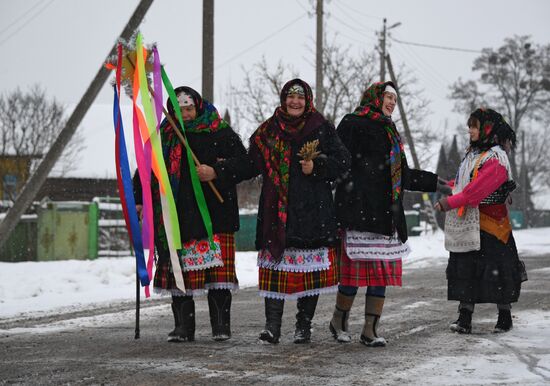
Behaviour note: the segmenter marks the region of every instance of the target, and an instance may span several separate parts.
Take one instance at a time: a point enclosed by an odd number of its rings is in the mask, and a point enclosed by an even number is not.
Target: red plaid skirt
[[[221,288],[234,289],[238,288],[238,281],[235,269],[235,243],[234,234],[224,233],[218,234],[220,240],[220,244],[223,266],[199,270],[183,272],[183,276],[186,289],[193,291],[214,288]],[[158,292],[170,291],[171,292],[178,292],[169,257],[163,259],[157,264],[154,279],[154,289]]]
[[[311,272],[291,272],[281,271],[259,267],[259,286],[260,294],[264,296],[284,299],[287,298],[296,298],[318,294],[322,292],[329,292],[332,290],[336,290],[338,282],[338,270],[336,266],[336,248],[329,248],[328,256],[330,261],[330,269]]]
[[[358,287],[371,286],[402,286],[402,259],[390,261],[386,260],[380,260],[352,261],[347,255],[343,245],[339,248],[340,256],[339,267],[340,277],[339,281],[341,285]]]

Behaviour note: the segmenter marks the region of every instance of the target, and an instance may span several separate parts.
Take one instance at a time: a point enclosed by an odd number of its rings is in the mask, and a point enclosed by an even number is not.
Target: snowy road
[[[193,343],[171,344],[165,342],[165,335],[173,326],[167,300],[148,301],[142,310],[141,339],[134,340],[134,321],[133,304],[128,302],[40,317],[0,319],[0,384],[120,384],[125,385],[148,384],[298,384],[302,385],[427,384],[500,384],[537,385],[550,384],[550,255],[546,253],[524,257],[530,280],[524,284],[520,301],[513,309],[515,327],[509,334],[493,335],[491,331],[496,319],[496,308],[490,305],[479,305],[474,316],[473,333],[467,337],[450,333],[447,328],[449,322],[456,318],[456,303],[446,302],[445,260],[421,266],[412,264],[405,270],[403,288],[389,288],[380,332],[390,341],[386,348],[368,349],[358,343],[362,320],[364,297],[358,297],[351,313],[351,328],[354,334],[354,342],[347,345],[337,344],[331,338],[327,326],[332,311],[334,296],[322,296],[314,322],[313,343],[309,345],[292,344],[295,302],[288,302],[285,307],[282,342],[275,346],[260,344],[256,337],[263,325],[263,304],[254,289],[241,290],[234,298],[232,314],[233,340],[221,343],[213,342],[210,337],[206,299],[197,300],[197,340]]]

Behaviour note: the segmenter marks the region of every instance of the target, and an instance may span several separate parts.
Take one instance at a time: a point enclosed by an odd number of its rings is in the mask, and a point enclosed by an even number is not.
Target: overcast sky
[[[0,93],[8,92],[19,86],[24,89],[35,83],[41,84],[49,95],[71,107],[80,99],[137,4],[138,0],[0,0]],[[514,35],[532,35],[535,43],[546,44],[550,43],[550,0],[397,0],[387,1],[353,0],[325,0],[325,29],[329,38],[336,36],[340,44],[372,50],[377,42],[376,32],[382,28],[382,18],[386,16],[389,25],[400,22],[400,26],[392,30],[393,37],[404,41],[477,50],[502,45],[505,38]],[[243,74],[241,67],[259,61],[263,54],[273,65],[281,59],[294,67],[302,78],[314,86],[314,55],[310,49],[315,35],[314,0],[215,0],[215,104],[225,106],[230,84],[239,85]],[[146,43],[156,42],[167,72],[175,85],[187,84],[201,91],[201,44],[202,0],[155,0],[141,28]],[[418,47],[391,42],[389,50],[395,63],[403,62],[414,71],[431,102],[432,115],[428,121],[434,129],[442,128],[447,117],[452,128],[466,119],[451,112],[452,104],[447,98],[449,85],[459,77],[470,78],[472,61],[478,54]],[[112,101],[112,90],[106,84],[96,102],[107,105]]]

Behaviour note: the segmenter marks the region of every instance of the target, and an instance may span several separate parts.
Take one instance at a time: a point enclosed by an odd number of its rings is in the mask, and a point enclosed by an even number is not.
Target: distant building
[[[117,179],[99,178],[69,178],[57,177],[55,178],[48,178],[40,190],[35,200],[39,201],[46,197],[53,201],[90,201],[95,197],[119,197]]]
[[[32,161],[40,157],[36,156],[30,156],[26,155],[22,156],[14,155],[0,155],[0,200],[13,200],[13,198],[17,196],[29,178]]]

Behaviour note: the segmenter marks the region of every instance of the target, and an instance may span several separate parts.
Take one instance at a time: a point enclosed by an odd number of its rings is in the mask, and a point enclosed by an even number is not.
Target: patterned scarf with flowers
[[[402,191],[402,164],[406,165],[406,157],[403,145],[395,124],[389,116],[385,116],[382,111],[383,97],[384,88],[388,85],[396,89],[395,85],[391,82],[378,82],[371,85],[363,94],[360,104],[353,113],[354,115],[365,116],[374,121],[382,123],[389,139],[391,148],[390,153],[390,165],[392,189],[392,202],[399,201]]]
[[[311,88],[307,83],[300,79],[293,79],[285,84],[280,95],[280,106],[276,108],[274,114],[259,127],[251,139],[258,148],[263,159],[265,167],[264,173],[274,188],[267,191],[275,193],[276,197],[266,197],[266,202],[277,202],[275,211],[269,211],[269,205],[265,205],[267,211],[264,215],[264,227],[273,223],[277,223],[276,242],[271,243],[268,249],[275,259],[280,260],[284,249],[285,241],[285,231],[287,218],[288,190],[290,173],[291,143],[309,134],[326,119],[313,107],[313,96]],[[290,88],[297,84],[303,88],[306,102],[304,113],[298,117],[291,116],[287,111],[286,100]]]

